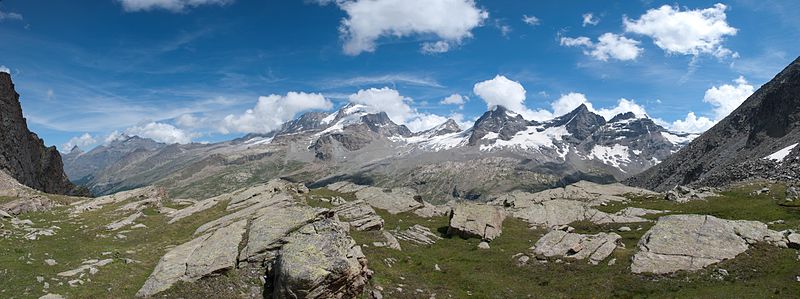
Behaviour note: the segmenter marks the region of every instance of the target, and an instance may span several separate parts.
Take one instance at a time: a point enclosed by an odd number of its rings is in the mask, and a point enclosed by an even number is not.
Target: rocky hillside
[[[760,88],[732,113],[683,149],[660,164],[628,180],[628,184],[655,190],[667,190],[679,185],[719,186],[746,179],[763,178],[796,181],[800,175],[800,148],[796,147],[800,141],[800,57],[769,82]]]
[[[103,145],[98,146],[87,152],[83,152],[78,147],[74,148],[68,153],[62,155],[64,163],[64,170],[68,177],[79,184],[89,182],[97,175],[107,168],[131,159],[135,156],[157,151],[167,145],[153,140],[136,136],[124,136],[119,139]]]
[[[16,93],[10,74],[0,71],[0,170],[4,171],[21,183],[32,188],[49,193],[60,194],[72,194],[80,192],[68,179],[64,172],[61,156],[55,147],[46,147],[39,137],[28,129],[26,120],[23,116],[18,94]]]

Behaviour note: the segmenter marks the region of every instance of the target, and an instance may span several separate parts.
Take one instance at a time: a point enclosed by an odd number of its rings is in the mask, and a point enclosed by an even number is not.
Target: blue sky
[[[626,110],[645,113],[674,130],[701,131],[736,107],[742,100],[797,57],[800,21],[792,12],[800,11],[800,2],[740,0],[724,1],[573,1],[566,6],[563,1],[377,0],[255,1],[233,0],[96,0],[78,1],[42,0],[0,0],[0,66],[12,74],[30,127],[51,145],[63,147],[77,144],[86,149],[103,143],[113,132],[135,134],[170,142],[214,142],[238,137],[249,131],[265,131],[303,111],[330,110],[350,102],[359,102],[386,111],[394,120],[420,130],[452,116],[465,125],[496,104],[514,107],[529,118],[543,119],[588,101],[598,113],[609,115]]]

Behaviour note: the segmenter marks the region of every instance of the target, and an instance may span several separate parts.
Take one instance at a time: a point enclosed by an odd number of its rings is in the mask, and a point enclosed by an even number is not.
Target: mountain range
[[[627,178],[655,165],[677,151],[696,136],[668,131],[646,116],[624,113],[607,120],[582,105],[565,115],[543,122],[529,120],[499,105],[483,114],[470,128],[463,129],[452,119],[424,132],[414,132],[392,121],[387,114],[364,105],[349,104],[332,113],[312,112],[304,114],[268,134],[250,134],[231,141],[212,144],[167,145],[131,135],[84,153],[76,149],[64,155],[66,173],[75,181],[85,185],[98,195],[154,184],[164,185],[179,195],[194,195],[198,192],[223,192],[219,186],[239,187],[269,176],[278,176],[315,185],[345,179],[389,187],[412,186],[441,201],[457,198],[478,198],[489,193],[521,188],[534,191],[587,179],[599,182],[610,182]]]

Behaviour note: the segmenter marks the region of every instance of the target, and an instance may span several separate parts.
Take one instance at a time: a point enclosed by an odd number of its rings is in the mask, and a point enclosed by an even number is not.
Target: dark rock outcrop
[[[518,132],[526,130],[531,123],[523,118],[520,114],[514,113],[502,106],[498,106],[494,109],[486,112],[474,123],[472,134],[469,139],[469,145],[478,145],[483,137],[490,133],[497,133],[499,138],[503,140],[509,140]]]
[[[758,90],[732,113],[681,150],[667,159],[662,163],[638,175],[627,180],[627,184],[659,191],[666,191],[678,185],[711,186],[721,186],[738,181],[754,178],[796,180],[800,174],[800,151],[796,148],[778,162],[764,158],[800,142],[800,58],[798,58],[773,79]]]
[[[46,147],[43,141],[36,134],[29,131],[26,120],[23,116],[18,94],[15,90],[9,73],[0,72],[0,170],[4,171],[24,185],[49,193],[60,194],[84,194],[70,182],[64,172],[61,156],[54,146]]]

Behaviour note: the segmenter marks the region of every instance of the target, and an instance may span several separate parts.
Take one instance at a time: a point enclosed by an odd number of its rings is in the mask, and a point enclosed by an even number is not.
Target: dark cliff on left
[[[18,94],[15,90],[10,74],[0,71],[0,170],[4,171],[21,183],[35,189],[54,194],[79,195],[89,195],[85,188],[77,187],[69,181],[63,170],[63,163],[60,155],[55,146],[46,147],[43,140],[28,129],[26,120],[23,116]]]

